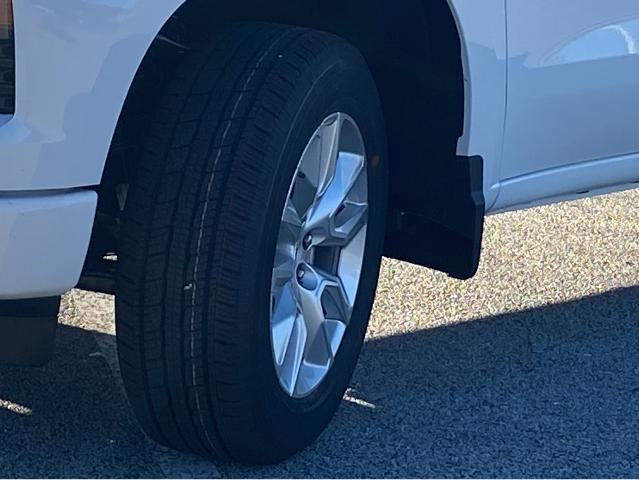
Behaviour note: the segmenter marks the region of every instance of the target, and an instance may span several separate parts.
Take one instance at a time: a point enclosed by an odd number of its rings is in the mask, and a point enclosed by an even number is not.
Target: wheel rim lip
[[[352,316],[352,310],[361,279],[368,227],[368,189],[367,166],[365,145],[360,128],[352,117],[342,112],[336,112],[326,117],[312,135],[301,156],[290,186],[280,222],[270,293],[270,333],[273,364],[281,387],[289,397],[300,399],[310,396],[322,384],[332,367],[339,352]],[[320,203],[331,193],[337,191],[335,184],[344,165],[359,165],[352,184],[345,189],[342,208],[333,217],[331,232],[342,241],[340,227],[347,232],[351,221],[346,204],[355,204],[352,215],[358,225],[351,230],[356,233],[351,237],[346,233],[344,243],[331,248],[333,268],[328,271],[317,267],[319,251],[324,255],[324,247],[318,245],[307,249],[305,243],[307,223],[312,223],[313,214],[309,212],[293,242],[290,253],[294,258],[294,274],[288,282],[281,286],[277,284],[276,274],[278,253],[291,242],[283,241],[287,212],[293,202],[293,194],[299,182],[301,171],[309,170],[314,158],[309,151],[326,130],[336,130],[337,146],[334,153],[334,173],[324,176],[325,186],[318,181],[317,193],[308,210],[314,212],[321,209]],[[320,305],[324,315],[321,331],[315,330],[311,339],[308,332],[317,328],[316,323],[308,320],[310,314],[303,301],[296,299],[298,314],[293,321],[294,327],[286,342],[287,346],[283,353],[281,342],[282,334],[276,330],[282,327],[277,310],[284,297],[284,291],[288,284],[302,294],[296,294],[305,298],[310,291]],[[317,336],[324,336],[328,358],[320,358],[323,348],[310,346],[318,343]],[[319,164],[317,170],[323,172],[326,156],[323,147],[316,160]],[[302,357],[296,374],[294,363],[288,361],[291,351],[295,352],[295,358]],[[343,214],[345,219],[343,226],[339,227],[338,217]],[[319,284],[310,284],[306,278],[315,278]],[[298,338],[304,338],[304,345],[300,348]],[[330,244],[333,239],[328,234],[325,240]],[[332,309],[343,313],[338,314],[330,313]],[[317,313],[317,308],[312,308],[311,313]],[[330,276],[324,277],[324,272],[329,272]],[[293,333],[297,329],[297,338]],[[291,384],[291,377],[296,380]]]

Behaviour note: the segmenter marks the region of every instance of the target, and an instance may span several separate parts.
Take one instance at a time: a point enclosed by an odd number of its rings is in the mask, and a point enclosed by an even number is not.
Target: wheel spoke
[[[352,303],[347,293],[342,281],[339,277],[320,270],[316,269],[317,274],[321,277],[323,286],[322,299],[322,304],[327,318],[336,319],[340,319],[346,324],[352,312]]]
[[[341,211],[335,216],[334,237],[326,243],[331,243],[331,240],[338,245],[346,245],[360,232],[363,226],[367,223],[368,213],[368,203],[346,201],[343,205]]]
[[[345,291],[339,278],[306,264],[303,268],[306,273],[297,288],[300,310],[303,317],[307,333],[307,339],[304,354],[304,360],[300,370],[299,381],[296,388],[296,394],[306,394],[328,370],[342,341],[352,309]]]
[[[352,311],[352,305],[340,278],[313,267],[305,265],[306,276],[311,278],[297,288],[297,294],[300,308],[305,320],[309,334],[309,338],[315,338],[320,329],[327,320],[338,320],[345,324],[347,323]]]
[[[291,193],[289,205],[295,211],[297,218],[301,222],[303,218],[304,218],[315,199],[317,189],[313,179],[308,177],[301,169],[297,174],[294,184],[294,187]]]
[[[279,376],[285,390],[291,395],[295,393],[300,375],[300,371],[304,361],[304,353],[308,335],[307,336],[306,326],[302,316],[298,314],[295,319],[282,364],[279,368]]]
[[[305,360],[311,363],[320,364],[326,364],[329,359],[329,353],[325,346],[325,342],[319,342],[325,318],[324,310],[322,304],[322,296],[325,286],[322,282],[322,279],[316,274],[312,268],[307,266],[307,276],[306,283],[301,285],[297,288],[299,303],[306,327],[308,339],[305,351]]]
[[[276,248],[276,252],[272,277],[272,289],[276,290],[280,288],[294,276],[295,268],[295,255],[293,246],[285,243],[279,243]]]
[[[333,357],[336,355],[338,350],[340,346],[346,330],[346,324],[341,321],[337,320],[327,319],[324,324],[324,328],[326,340],[327,341]]]
[[[340,256],[337,271],[337,275],[341,281],[344,294],[348,300],[348,305],[353,305],[355,301],[360,280],[360,274],[363,260],[362,255],[366,245],[367,229],[365,224],[351,240],[349,243],[340,250]]]
[[[276,362],[279,366],[283,364],[299,312],[296,300],[290,282],[281,288],[278,298],[275,299],[275,305],[272,313],[271,322],[273,349]]]
[[[336,167],[339,153],[339,146],[341,130],[344,119],[343,114],[337,114],[325,121],[320,130],[320,136],[321,144],[319,168],[319,179],[317,185],[317,196],[322,195],[326,190],[335,174]]]
[[[286,206],[282,218],[282,223],[280,233],[280,239],[290,240],[292,244],[299,235],[303,224],[300,216],[297,210],[293,204],[289,202]]]
[[[367,220],[368,205],[365,199],[367,195],[364,158],[359,155],[344,153],[339,156],[335,173],[326,190],[311,208],[304,229],[313,234],[313,246],[342,246],[348,243],[360,230]]]
[[[329,369],[333,359],[333,353],[327,337],[324,325],[326,320],[324,308],[322,304],[322,297],[326,287],[326,279],[309,265],[304,265],[302,269],[305,273],[304,278],[299,279],[297,290],[301,314],[303,318],[307,334],[307,339],[304,351],[303,359],[295,392],[298,395],[304,395],[314,387]]]

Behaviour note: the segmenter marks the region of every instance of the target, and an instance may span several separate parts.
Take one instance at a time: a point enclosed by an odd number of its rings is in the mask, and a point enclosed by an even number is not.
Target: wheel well
[[[443,227],[445,232],[457,231],[467,236],[468,227],[455,208],[449,208],[470,195],[470,186],[456,156],[457,142],[463,133],[465,100],[461,40],[454,17],[447,0],[406,0],[393,4],[383,0],[238,0],[214,3],[209,0],[188,0],[165,25],[147,54],[136,76],[124,106],[99,190],[100,200],[94,233],[81,286],[105,292],[113,282],[114,263],[104,259],[106,255],[117,253],[118,219],[128,180],[135,172],[137,155],[146,125],[155,113],[155,101],[184,52],[210,30],[233,21],[268,21],[309,27],[337,34],[357,47],[368,62],[382,99],[389,141],[390,167],[390,218],[387,242],[387,255],[444,270],[458,277],[471,276],[467,273],[458,273],[441,255],[442,245],[450,245],[449,239],[438,240],[440,245],[424,249],[422,232]],[[448,256],[456,257],[460,252],[448,252]]]

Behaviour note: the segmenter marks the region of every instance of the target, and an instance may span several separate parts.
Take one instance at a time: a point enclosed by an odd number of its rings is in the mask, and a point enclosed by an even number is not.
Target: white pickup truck
[[[60,295],[75,287],[115,294],[118,347],[123,378],[132,406],[147,434],[167,446],[211,457],[263,464],[282,460],[312,442],[324,429],[340,403],[357,360],[373,302],[381,257],[385,255],[443,271],[461,280],[474,276],[480,259],[484,217],[488,214],[634,187],[639,180],[639,2],[633,0],[159,0],[0,0],[0,361],[38,365],[51,354]]]

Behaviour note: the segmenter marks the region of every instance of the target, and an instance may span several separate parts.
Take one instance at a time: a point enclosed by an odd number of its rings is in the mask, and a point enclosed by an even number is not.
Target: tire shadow
[[[394,337],[371,339],[365,346],[352,384],[357,403],[345,401],[335,421],[316,444],[287,464],[262,470],[234,468],[225,473],[238,476],[416,477],[477,477],[481,478],[532,477],[637,477],[639,473],[639,288],[634,287],[572,301]]]
[[[639,289],[635,286],[573,301],[392,337],[368,339],[346,400],[326,433],[315,444],[286,463],[269,467],[246,467],[229,464],[215,466],[227,477],[639,477]],[[91,332],[61,325],[55,361],[41,370],[0,366],[0,477],[160,477],[164,475],[131,413],[117,381]],[[113,337],[106,335],[98,341],[113,342]]]

